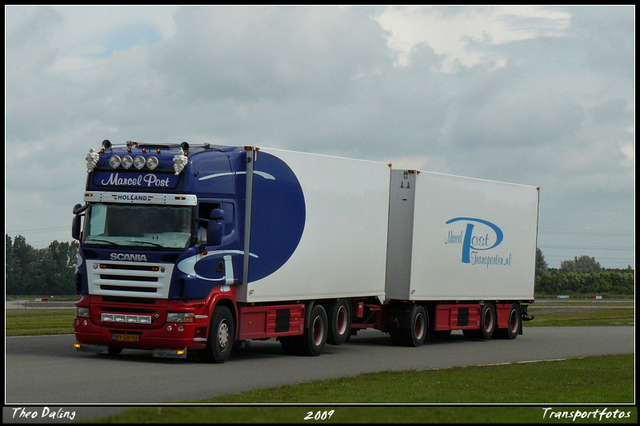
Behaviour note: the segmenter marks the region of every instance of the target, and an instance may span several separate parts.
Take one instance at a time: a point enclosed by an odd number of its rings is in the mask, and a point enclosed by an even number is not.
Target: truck
[[[142,143],[129,141],[118,146],[105,139],[100,150],[87,154],[87,177],[83,203],[73,207],[72,237],[80,242],[75,287],[81,298],[76,304],[74,327],[77,351],[116,356],[125,348],[151,350],[156,357],[184,358],[195,352],[206,362],[227,362],[233,350],[253,340],[278,339],[285,354],[319,356],[326,344],[339,345],[366,328],[388,333],[396,345],[419,347],[432,335],[445,335],[459,329],[470,338],[515,338],[522,333],[522,321],[531,320],[526,309],[533,301],[539,197],[538,187],[483,180],[416,170],[395,169],[388,163],[252,146],[238,146]]]

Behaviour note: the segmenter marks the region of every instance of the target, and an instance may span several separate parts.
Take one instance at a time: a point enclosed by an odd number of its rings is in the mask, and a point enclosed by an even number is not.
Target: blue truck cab
[[[238,336],[239,307],[236,298],[236,286],[269,274],[282,265],[295,249],[304,225],[304,200],[294,174],[277,158],[264,154],[260,170],[254,169],[257,148],[204,145],[191,147],[187,142],[169,145],[130,142],[116,147],[106,140],[99,152],[91,150],[86,158],[88,172],[83,205],[75,205],[72,233],[79,242],[79,263],[76,275],[76,290],[83,298],[78,302],[75,326],[78,350],[115,355],[125,348],[152,349],[157,356],[185,357],[188,349],[204,351],[213,361],[224,361]],[[215,316],[216,330],[225,334],[222,342],[211,348],[210,325]],[[245,252],[251,232],[255,237],[251,252]],[[248,226],[253,202],[254,229]],[[276,336],[291,333],[288,326]],[[252,196],[254,187],[260,188],[256,196]]]

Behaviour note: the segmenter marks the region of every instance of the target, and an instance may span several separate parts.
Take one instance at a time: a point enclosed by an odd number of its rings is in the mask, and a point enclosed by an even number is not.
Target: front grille
[[[143,304],[156,304],[156,299],[148,298],[132,298],[128,297],[108,296],[103,296],[102,299],[103,302],[115,303],[122,304],[120,303]]]
[[[132,276],[126,275],[101,274],[100,274],[100,279],[104,280],[108,280],[131,281],[140,281],[157,282],[159,277]]]
[[[130,286],[105,285],[104,285],[100,285],[100,290],[113,291],[134,292],[153,293],[157,292],[157,289],[153,288],[142,287]]]
[[[89,289],[90,294],[106,296],[114,296],[134,298],[157,298],[168,299],[170,281],[174,266],[173,264],[139,262],[86,260]]]

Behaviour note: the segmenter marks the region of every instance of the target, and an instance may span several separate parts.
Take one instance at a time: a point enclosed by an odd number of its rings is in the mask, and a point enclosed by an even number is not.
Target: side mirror
[[[76,240],[80,240],[81,234],[81,216],[79,215],[75,215],[72,221],[72,237]]]
[[[221,244],[223,239],[224,231],[224,211],[221,209],[213,209],[210,214],[210,220],[207,229],[207,245],[212,246],[217,246]]]
[[[75,216],[72,222],[72,238],[77,239],[75,240],[80,240],[81,236],[81,214],[89,207],[88,203],[83,206],[80,204],[76,204],[73,209],[73,213]]]
[[[74,215],[78,215],[84,212],[89,206],[90,205],[86,204],[84,206],[80,204],[76,204],[73,209],[73,213]]]

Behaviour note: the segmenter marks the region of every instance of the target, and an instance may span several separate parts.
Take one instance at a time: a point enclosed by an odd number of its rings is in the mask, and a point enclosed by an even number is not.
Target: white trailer
[[[526,303],[533,301],[539,188],[409,170],[392,170],[391,164],[255,147],[191,146],[187,143],[165,145],[130,142],[118,147],[105,140],[101,151],[87,154],[86,204],[74,207],[73,236],[80,241],[76,288],[81,295],[74,324],[78,350],[116,355],[124,348],[151,349],[157,356],[186,357],[187,351],[200,351],[206,361],[226,362],[233,348],[255,339],[278,338],[286,354],[320,355],[326,343],[339,345],[361,329],[372,328],[389,333],[397,345],[420,346],[429,335],[461,330],[468,336],[488,338],[495,334],[512,339],[522,332],[521,321],[526,318]]]
[[[262,154],[269,154],[285,162],[296,177],[304,195],[305,211],[304,229],[297,247],[285,264],[268,276],[239,286],[237,296],[239,301],[252,303],[291,300],[312,300],[376,296],[384,300],[390,166],[385,163],[271,149],[260,149],[255,162],[256,171],[260,168]],[[259,189],[254,187],[252,209],[270,209],[275,200],[264,198],[264,206],[257,206],[256,194]],[[252,228],[250,248],[255,240]],[[249,269],[254,258],[248,256]]]
[[[471,336],[491,337],[496,329],[499,334],[514,338],[521,330],[520,318],[525,307],[520,303],[533,301],[536,251],[539,188],[535,187],[411,170],[392,170],[390,199],[390,212],[386,282],[386,298],[388,303],[411,301],[425,310],[425,323],[421,325],[433,332],[447,333],[455,329],[461,329]]]

